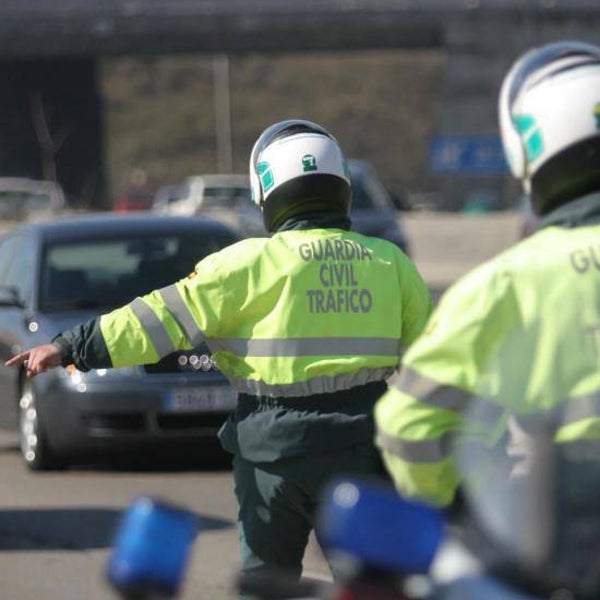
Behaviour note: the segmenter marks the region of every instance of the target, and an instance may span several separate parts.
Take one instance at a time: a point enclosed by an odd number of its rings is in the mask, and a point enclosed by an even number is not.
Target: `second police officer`
[[[513,174],[520,180],[536,214],[542,217],[540,231],[465,276],[443,296],[424,333],[405,355],[399,381],[376,406],[377,439],[390,474],[401,492],[442,506],[451,505],[460,482],[450,440],[464,427],[466,411],[480,411],[496,424],[489,443],[509,433],[521,438],[523,458],[527,459],[527,422],[536,417],[551,420],[557,444],[585,455],[600,457],[600,215],[600,47],[573,41],[561,41],[532,49],[517,60],[504,79],[499,100],[500,129],[506,155]]]
[[[175,350],[189,349],[205,340],[222,370],[239,393],[238,406],[219,433],[223,447],[233,454],[235,492],[239,505],[239,533],[243,571],[250,572],[277,569],[299,578],[321,487],[335,475],[383,475],[380,457],[374,445],[373,407],[398,365],[403,348],[411,344],[422,331],[431,311],[430,294],[411,260],[393,243],[351,232],[351,187],[345,158],[336,139],[325,128],[306,120],[287,120],[266,128],[253,147],[250,162],[251,195],[261,210],[270,237],[246,239],[202,260],[188,277],[56,337],[52,343],[23,352],[7,362],[10,366],[26,363],[27,375],[33,376],[50,368],[73,363],[79,370],[153,363]]]

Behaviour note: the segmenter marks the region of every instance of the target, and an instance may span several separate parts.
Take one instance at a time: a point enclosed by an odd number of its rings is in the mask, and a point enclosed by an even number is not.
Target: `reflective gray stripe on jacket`
[[[204,335],[197,325],[191,313],[183,300],[179,291],[174,284],[158,290],[171,314],[186,337],[191,347],[195,347],[205,340]],[[138,297],[133,300],[129,305],[148,335],[151,339],[156,351],[161,358],[177,350],[172,342],[165,327],[148,304]]]
[[[229,377],[232,386],[240,392],[258,396],[285,397],[285,398],[309,396],[315,394],[331,393],[345,390],[377,381],[383,381],[392,375],[396,369],[390,367],[376,369],[366,368],[354,372],[329,376],[318,376],[306,381],[287,384],[269,384],[263,381],[250,380],[236,377]]]
[[[444,384],[424,376],[417,372],[407,367],[403,367],[396,385],[399,390],[424,403],[439,408],[456,412],[463,412],[470,407],[473,401],[476,397],[471,392],[454,387],[450,385]]]
[[[203,342],[205,337],[202,331],[198,327],[192,314],[183,299],[176,285],[172,284],[159,290],[165,304],[180,327],[185,334],[191,346],[194,347]]]
[[[465,390],[437,382],[405,367],[401,372],[397,385],[398,389],[426,405],[463,414],[467,420],[481,424],[489,424],[491,430],[510,410]],[[541,432],[552,426],[553,432],[568,425],[589,419],[600,419],[600,392],[569,398],[554,407],[521,414],[512,414],[515,423],[527,433]],[[412,441],[399,438],[377,429],[377,443],[383,449],[408,462],[435,462],[449,457],[451,453],[450,441],[453,433],[447,433],[440,437],[427,440]],[[600,440],[578,440],[577,443],[587,448]],[[570,446],[576,442],[566,442]]]
[[[192,347],[204,341],[212,351],[228,351],[240,357],[267,358],[332,355],[337,356],[391,356],[398,360],[401,345],[401,341],[393,338],[365,338],[351,337],[329,338],[285,338],[271,339],[205,338],[195,322],[191,313],[185,304],[176,286],[172,285],[159,291],[168,309],[184,333]],[[379,368],[364,368],[354,372],[328,376],[315,377],[307,381],[288,384],[270,384],[263,381],[250,380],[239,377],[229,377],[232,385],[240,392],[255,395],[265,395],[279,397],[298,397],[343,390],[373,382],[385,380],[395,372],[395,367],[381,367]],[[141,298],[136,298],[130,306],[153,343],[158,354],[162,357],[176,350],[165,328],[153,311]]]
[[[447,433],[440,437],[428,440],[405,440],[389,435],[378,428],[375,441],[377,446],[395,456],[407,462],[416,463],[431,463],[441,461],[452,456],[452,445],[453,433]]]
[[[344,337],[334,338],[289,338],[267,339],[217,338],[205,339],[204,335],[195,322],[193,316],[183,300],[176,286],[172,285],[159,290],[166,306],[180,327],[192,348],[205,340],[213,351],[225,350],[241,357],[292,357],[325,355],[348,356],[358,355],[369,356],[389,356],[398,357],[401,347],[401,341],[393,338]],[[151,308],[139,297],[129,304],[152,340],[159,355],[163,356],[175,350],[166,330]]]
[[[217,338],[210,338],[206,340],[212,350],[227,350],[238,356],[245,357],[291,357],[314,356],[353,356],[357,355],[368,356],[388,356],[399,357],[400,340],[389,338],[372,338],[339,337],[335,338],[287,338],[265,339]]]
[[[160,359],[174,351],[175,347],[162,323],[148,304],[139,297],[130,302],[129,306],[140,322],[142,326],[150,338]]]
[[[515,415],[515,419],[522,428],[529,433],[550,428],[557,430],[563,427],[582,421],[589,419],[600,419],[600,391],[594,393],[568,398],[552,408]]]

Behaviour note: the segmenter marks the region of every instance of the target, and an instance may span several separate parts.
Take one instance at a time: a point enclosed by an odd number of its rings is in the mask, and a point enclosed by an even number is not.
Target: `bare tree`
[[[69,136],[70,132],[65,128],[60,128],[56,131],[52,131],[49,120],[49,116],[47,111],[40,91],[34,91],[29,96],[29,101],[33,126],[41,150],[42,158],[43,179],[57,182],[57,169],[56,158],[65,141]]]

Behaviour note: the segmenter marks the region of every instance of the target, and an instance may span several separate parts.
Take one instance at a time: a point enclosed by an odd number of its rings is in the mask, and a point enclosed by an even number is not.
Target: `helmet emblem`
[[[597,103],[594,108],[594,115],[596,122],[596,128],[600,130],[600,103]]]
[[[527,159],[531,162],[535,161],[544,151],[544,146],[540,129],[534,118],[530,115],[518,115],[514,117],[514,124],[522,139],[527,155]]]
[[[271,167],[268,162],[264,161],[258,163],[257,168],[258,175],[259,175],[263,191],[267,191],[273,187],[275,182],[273,174]]]
[[[311,172],[317,170],[317,164],[316,159],[313,155],[309,154],[305,154],[302,158],[302,164],[304,172]]]
[[[350,179],[350,171],[346,160],[344,158],[343,163],[343,167],[344,173],[349,181]]]

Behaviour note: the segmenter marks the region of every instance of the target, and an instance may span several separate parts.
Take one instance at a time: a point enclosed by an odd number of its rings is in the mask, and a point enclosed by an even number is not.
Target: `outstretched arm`
[[[157,290],[122,307],[65,331],[53,338],[51,343],[39,346],[20,353],[5,362],[6,366],[25,366],[27,377],[33,377],[52,368],[73,364],[77,369],[84,372],[92,369],[128,366],[155,362],[172,351],[192,347],[187,332],[182,330],[178,320],[173,315],[173,309],[165,300],[162,294],[169,290],[176,295],[175,309],[180,309],[179,291],[173,286]],[[109,344],[112,349],[112,355],[109,351]],[[192,335],[196,327],[194,322]]]
[[[26,369],[26,376],[30,378],[35,376],[52,368],[59,367],[62,363],[60,349],[55,344],[45,344],[20,353],[5,362],[5,366],[17,366],[24,365]]]

